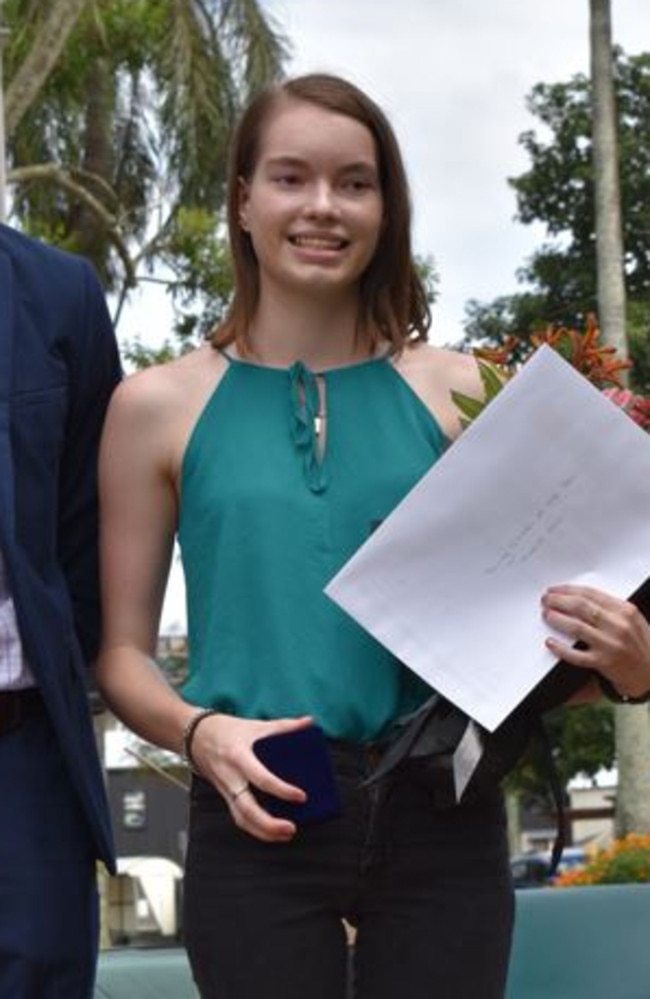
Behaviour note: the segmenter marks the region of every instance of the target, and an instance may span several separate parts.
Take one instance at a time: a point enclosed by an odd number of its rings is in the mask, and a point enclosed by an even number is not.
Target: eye
[[[300,184],[301,180],[300,176],[296,173],[289,172],[285,172],[272,177],[273,184],[285,188],[292,188],[297,186]]]
[[[357,177],[352,177],[345,180],[342,185],[345,190],[353,194],[362,194],[368,191],[374,190],[376,186],[375,182],[371,178],[359,176]]]

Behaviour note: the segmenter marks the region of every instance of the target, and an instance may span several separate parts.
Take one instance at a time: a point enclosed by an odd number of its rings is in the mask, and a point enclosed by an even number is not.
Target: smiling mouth
[[[301,248],[327,251],[344,249],[349,243],[346,239],[324,236],[315,236],[297,235],[290,237],[290,241],[293,245]]]

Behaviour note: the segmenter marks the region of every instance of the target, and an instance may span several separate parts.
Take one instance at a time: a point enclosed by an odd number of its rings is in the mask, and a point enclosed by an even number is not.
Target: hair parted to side
[[[247,336],[259,302],[259,267],[249,234],[241,228],[239,218],[239,178],[250,181],[258,162],[264,129],[271,115],[279,105],[288,101],[307,102],[358,121],[368,129],[374,138],[384,207],[384,222],[374,257],[360,280],[360,306],[358,337],[372,351],[380,338],[386,338],[397,352],[407,343],[426,339],[431,319],[425,290],[414,264],[411,245],[411,207],[408,183],[402,158],[394,132],[384,112],[362,91],[347,80],[330,74],[313,73],[273,84],[259,93],[244,111],[231,142],[228,179],[227,206],[228,229],[235,276],[235,291],[228,315],[212,334],[211,341],[216,348],[235,342],[241,355],[252,353]]]

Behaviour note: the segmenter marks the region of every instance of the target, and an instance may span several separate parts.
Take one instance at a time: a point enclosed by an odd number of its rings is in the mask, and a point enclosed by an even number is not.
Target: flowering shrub
[[[533,350],[545,344],[555,350],[579,372],[623,410],[646,431],[650,432],[650,400],[638,395],[623,387],[621,374],[632,366],[630,362],[619,357],[615,346],[600,344],[600,331],[596,317],[590,315],[583,331],[561,327],[549,327],[531,336],[530,341]],[[500,349],[476,348],[473,352],[477,360],[483,385],[484,397],[480,399],[469,397],[459,392],[452,392],[452,397],[462,415],[462,423],[466,427],[498,393],[516,372],[516,360],[523,346],[517,336],[509,336]]]
[[[560,887],[584,886],[601,884],[640,883],[650,882],[650,836],[632,833],[619,840],[615,840],[611,847],[597,852],[586,865],[565,872],[556,878],[554,884]]]
[[[530,337],[530,344],[534,350],[545,344],[555,350],[578,371],[597,387],[604,388],[611,385],[621,387],[621,373],[630,368],[632,363],[618,357],[615,346],[600,344],[600,331],[596,317],[592,314],[588,317],[583,331],[562,327],[548,326]],[[490,363],[512,368],[514,359],[521,346],[519,338],[510,335],[500,349],[478,348],[475,352],[476,356]]]

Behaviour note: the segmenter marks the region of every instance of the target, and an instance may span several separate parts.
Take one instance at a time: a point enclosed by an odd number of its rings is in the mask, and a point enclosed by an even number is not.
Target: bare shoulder
[[[127,376],[115,391],[111,404],[112,408],[139,420],[155,419],[164,421],[168,418],[178,418],[183,410],[189,413],[196,407],[202,408],[202,402],[216,386],[226,366],[225,360],[206,344],[175,360],[159,365],[155,365]]]
[[[480,390],[481,384],[477,363],[473,355],[453,349],[438,347],[428,344],[416,344],[405,349],[399,359],[397,366],[406,374],[412,374],[441,384],[448,390],[458,390],[463,391]]]
[[[109,409],[105,434],[111,441],[134,447],[138,444],[151,448],[151,455],[165,456],[173,468],[178,465],[192,429],[208,399],[218,384],[228,363],[207,344],[173,361],[145,369],[126,377],[115,391]]]
[[[447,436],[452,440],[457,437],[461,429],[458,410],[452,400],[452,392],[458,391],[471,396],[480,397],[483,392],[478,366],[473,355],[454,350],[426,344],[417,344],[406,348],[395,362],[396,369],[431,411]]]

